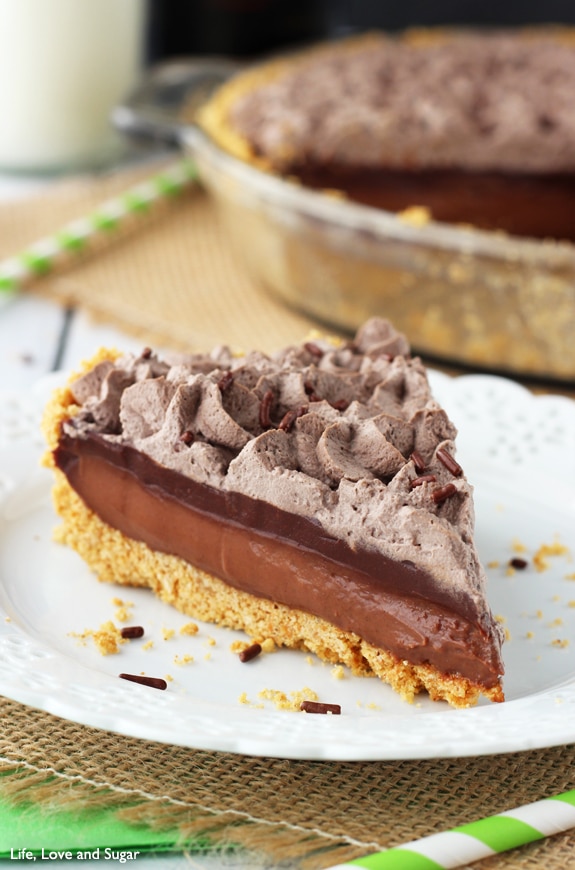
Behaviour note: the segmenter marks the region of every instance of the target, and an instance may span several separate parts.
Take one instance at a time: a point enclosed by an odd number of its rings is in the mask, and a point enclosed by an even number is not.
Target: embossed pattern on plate
[[[41,445],[39,421],[50,379],[28,397],[5,397],[0,406],[0,685],[5,696],[78,722],[133,736],[198,748],[291,758],[370,760],[485,754],[554,745],[575,740],[575,662],[569,640],[575,637],[575,402],[556,396],[536,397],[513,382],[489,376],[473,375],[452,379],[431,371],[433,390],[459,428],[459,459],[475,487],[478,549],[488,572],[490,601],[509,632],[505,648],[507,701],[501,705],[482,704],[471,710],[457,711],[424,698],[409,706],[378,681],[355,678],[302,653],[280,650],[243,665],[229,647],[242,634],[200,623],[195,637],[178,631],[189,620],[140,589],[121,589],[96,582],[75,554],[53,543],[50,535],[56,522],[50,503],[50,473],[39,468]],[[101,656],[84,632],[118,616],[115,596],[129,603],[130,622],[146,626],[145,638],[125,644],[117,655]],[[324,701],[342,704],[342,716],[312,716],[281,709],[260,694],[265,688],[295,694],[308,686]],[[163,692],[117,679],[120,671],[168,677],[168,690]],[[509,571],[508,562],[522,544],[529,564],[525,570]],[[545,557],[546,569],[538,572],[533,557],[543,544],[562,551]]]

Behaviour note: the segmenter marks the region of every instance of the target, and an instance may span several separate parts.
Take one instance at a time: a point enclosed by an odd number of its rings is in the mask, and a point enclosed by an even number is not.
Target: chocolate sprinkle
[[[303,712],[317,714],[329,714],[329,713],[337,715],[341,714],[341,706],[336,704],[330,704],[304,700],[301,703],[300,708]]]
[[[217,387],[219,388],[220,392],[224,392],[231,384],[233,382],[234,376],[232,371],[226,371],[222,376],[217,383]]]
[[[167,683],[164,679],[140,675],[136,675],[124,673],[119,673],[120,678],[157,689],[164,690],[167,688]]]
[[[120,628],[120,632],[122,638],[130,639],[139,638],[144,635],[144,628],[141,626],[128,626]]]
[[[349,406],[349,402],[344,399],[340,399],[329,403],[335,409],[341,411],[345,411]]]
[[[309,398],[310,402],[318,402],[322,400],[315,392],[315,388],[313,384],[309,381],[304,381],[304,387],[305,391]]]
[[[242,650],[239,654],[239,658],[241,662],[248,662],[260,655],[262,651],[262,647],[259,643],[255,643]]]
[[[312,355],[319,358],[323,357],[324,352],[318,345],[313,342],[308,342],[304,344],[304,348]]]
[[[274,399],[273,391],[269,388],[264,395],[261,401],[259,415],[259,421],[262,428],[266,429],[272,427],[271,414],[270,415],[271,409]]]
[[[522,558],[516,557],[510,559],[509,564],[512,567],[516,569],[523,570],[528,567],[528,561]]]
[[[300,407],[288,410],[278,425],[278,429],[286,431],[290,431],[290,430],[295,422],[295,420],[307,413],[308,409],[308,405],[302,405]]]
[[[416,487],[420,486],[428,482],[436,482],[436,477],[432,474],[426,474],[428,475],[423,475],[415,478],[411,480],[410,485],[412,489]]]
[[[457,493],[457,487],[452,483],[447,483],[447,484],[439,488],[432,493],[432,498],[435,503],[438,504],[444,501]]]
[[[436,452],[437,457],[448,470],[455,476],[459,476],[463,473],[463,469],[451,455],[444,448],[439,448]]]
[[[420,473],[424,472],[426,468],[426,464],[425,461],[421,455],[417,450],[413,450],[410,457],[414,464],[416,471]]]
[[[181,434],[180,439],[184,444],[189,445],[193,443],[195,439],[195,433],[191,430],[187,429]]]

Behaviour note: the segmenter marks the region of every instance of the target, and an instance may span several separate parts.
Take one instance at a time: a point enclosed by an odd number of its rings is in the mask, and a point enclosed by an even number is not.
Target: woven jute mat
[[[98,235],[81,253],[59,261],[58,268],[30,286],[29,292],[47,295],[68,304],[79,305],[96,317],[115,325],[153,345],[187,351],[206,350],[223,343],[237,349],[274,350],[294,341],[299,341],[310,331],[310,320],[286,308],[254,284],[224,236],[216,208],[199,186],[194,184],[178,195],[153,205],[146,214],[138,213],[116,229]],[[69,223],[90,214],[102,203],[119,196],[133,185],[165,168],[163,164],[144,165],[133,171],[59,182],[45,194],[0,208],[0,259],[14,256],[39,239],[49,237]]]
[[[206,835],[216,848],[235,843],[266,859],[269,867],[293,866],[313,870],[481,818],[574,787],[575,746],[487,757],[375,762],[318,762],[248,757],[163,745],[74,724],[6,700],[1,702],[0,765],[18,772],[3,778],[3,798],[22,803],[36,800],[48,809],[58,806],[78,810],[115,806],[122,819],[161,828],[178,826],[183,839],[192,835]],[[575,833],[567,833],[473,865],[483,868],[545,868],[559,870],[575,866]]]
[[[361,855],[459,825],[575,787],[575,745],[487,757],[356,763],[300,761],[245,757],[158,744],[85,727],[0,698],[0,787],[0,798],[19,804],[34,802],[47,811],[60,807],[79,812],[94,807],[112,807],[124,820],[160,828],[178,827],[183,842],[195,835],[205,835],[216,849],[233,844],[252,851],[270,867],[323,868]],[[234,347],[270,350],[301,339],[315,326],[307,318],[287,309],[254,285],[230,248],[213,205],[197,186],[172,201],[157,207],[68,262],[28,289],[81,307],[93,315],[142,338],[145,343],[191,350],[227,343]],[[45,194],[0,211],[0,257],[9,257],[73,219],[80,217],[150,172],[146,166],[131,172],[62,182]],[[575,832],[557,836],[475,865],[484,868],[547,868],[553,870],[575,867]]]

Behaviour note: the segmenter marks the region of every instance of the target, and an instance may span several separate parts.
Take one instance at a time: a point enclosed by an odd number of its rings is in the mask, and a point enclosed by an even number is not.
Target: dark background
[[[193,54],[218,54],[236,57],[255,57],[285,47],[304,44],[319,39],[328,39],[373,28],[399,30],[406,27],[439,25],[514,26],[525,24],[556,23],[575,24],[575,0],[499,0],[382,0],[274,0],[150,0],[150,21],[148,43],[148,60],[154,61],[169,57]]]

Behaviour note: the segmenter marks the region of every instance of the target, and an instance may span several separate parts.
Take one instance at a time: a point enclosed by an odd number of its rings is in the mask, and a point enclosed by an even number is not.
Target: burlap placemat
[[[478,819],[574,787],[575,746],[488,757],[387,762],[317,762],[245,757],[158,744],[84,727],[5,700],[0,702],[1,719],[0,762],[5,771],[17,767],[21,772],[2,778],[2,796],[16,802],[39,801],[48,809],[59,806],[76,809],[115,806],[124,819],[159,827],[179,827],[183,838],[204,833],[217,848],[236,843],[266,858],[269,867],[292,866],[313,870]],[[575,832],[560,835],[473,865],[486,870],[497,867],[561,870],[575,865]]]
[[[217,848],[236,843],[265,857],[268,867],[292,866],[314,870],[527,803],[574,787],[575,747],[571,746],[490,757],[371,763],[315,762],[252,758],[161,745],[90,729],[0,698],[1,731],[0,766],[0,796],[16,803],[37,802],[45,809],[111,806],[125,819],[158,827],[178,825],[182,838],[204,833]],[[79,256],[29,289],[78,305],[97,316],[142,338],[143,343],[203,350],[223,341],[235,347],[270,350],[300,339],[314,326],[307,318],[289,310],[254,286],[222,234],[215,209],[199,188],[191,188],[174,202],[161,205]],[[63,182],[43,196],[0,210],[0,258],[12,255],[126,188],[151,170],[146,166],[129,173]],[[480,863],[481,868],[575,868],[575,834],[568,833]]]
[[[30,286],[30,292],[44,294],[84,308],[92,314],[141,338],[148,344],[182,350],[205,350],[223,342],[241,350],[256,347],[268,352],[300,339],[310,331],[310,320],[289,310],[255,286],[223,236],[215,207],[198,185],[193,185],[178,196],[155,205],[147,214],[130,218],[121,228],[102,234],[88,245],[85,252],[62,261],[58,269]],[[118,195],[144,177],[158,172],[164,164],[145,165],[131,171],[63,181],[44,194],[0,208],[0,259],[14,256],[37,240],[50,236],[69,222],[89,214],[103,202]]]

